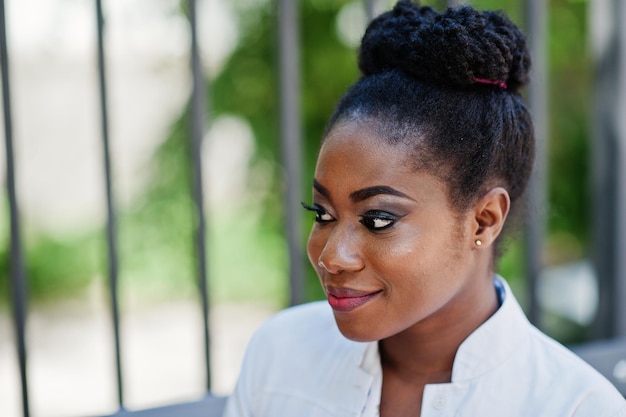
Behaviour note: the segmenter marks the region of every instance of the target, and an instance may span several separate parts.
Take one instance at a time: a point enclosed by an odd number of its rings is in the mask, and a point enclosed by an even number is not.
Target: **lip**
[[[364,291],[347,288],[343,288],[327,287],[327,296],[329,304],[334,311],[341,312],[349,312],[367,303],[380,294],[383,290],[371,291]]]

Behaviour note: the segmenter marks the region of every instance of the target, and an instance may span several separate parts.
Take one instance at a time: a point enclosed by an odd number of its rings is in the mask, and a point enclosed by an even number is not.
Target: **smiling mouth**
[[[367,292],[349,289],[345,289],[327,288],[327,295],[329,304],[334,311],[341,312],[349,312],[365,304],[380,294],[382,291]]]

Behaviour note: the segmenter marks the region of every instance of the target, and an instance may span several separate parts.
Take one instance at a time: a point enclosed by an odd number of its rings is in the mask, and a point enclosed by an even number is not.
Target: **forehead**
[[[377,171],[382,170],[391,163],[397,169],[408,170],[408,148],[405,144],[389,145],[380,134],[378,126],[371,122],[350,121],[337,124],[328,134],[322,145],[318,159],[317,168],[323,168],[331,162],[337,162],[347,164],[358,161],[358,165],[366,164],[370,170],[374,169]]]
[[[439,192],[443,191],[443,185],[433,176],[422,170],[415,170],[413,158],[414,150],[405,142],[390,144],[382,137],[378,128],[371,123],[366,123],[354,121],[337,124],[328,134],[321,148],[316,167],[315,179],[329,189],[331,193],[348,194],[356,190],[367,187],[383,185],[392,187],[404,193],[418,198],[425,192],[433,192],[432,187],[437,187]]]

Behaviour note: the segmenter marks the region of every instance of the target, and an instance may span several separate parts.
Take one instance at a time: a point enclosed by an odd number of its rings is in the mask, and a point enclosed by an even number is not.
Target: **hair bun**
[[[530,64],[530,58],[524,35],[503,13],[489,11],[481,12],[469,6],[448,9],[440,14],[430,7],[423,7],[408,0],[400,0],[392,10],[381,15],[372,21],[365,32],[359,52],[359,69],[366,76],[399,68],[410,76],[423,81],[459,88],[467,87],[478,84],[476,80],[489,80],[494,84],[505,82],[507,90],[516,91],[527,83]],[[478,81],[480,86],[486,83]]]

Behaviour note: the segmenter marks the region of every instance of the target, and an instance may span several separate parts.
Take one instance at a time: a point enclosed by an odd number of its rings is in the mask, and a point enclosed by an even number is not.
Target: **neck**
[[[483,279],[480,285],[474,284],[477,288],[462,296],[463,299],[452,300],[448,305],[431,317],[410,327],[404,331],[379,342],[382,366],[385,371],[394,373],[408,382],[435,383],[450,382],[455,355],[460,345],[470,334],[490,317],[498,308],[497,296],[491,279]]]

